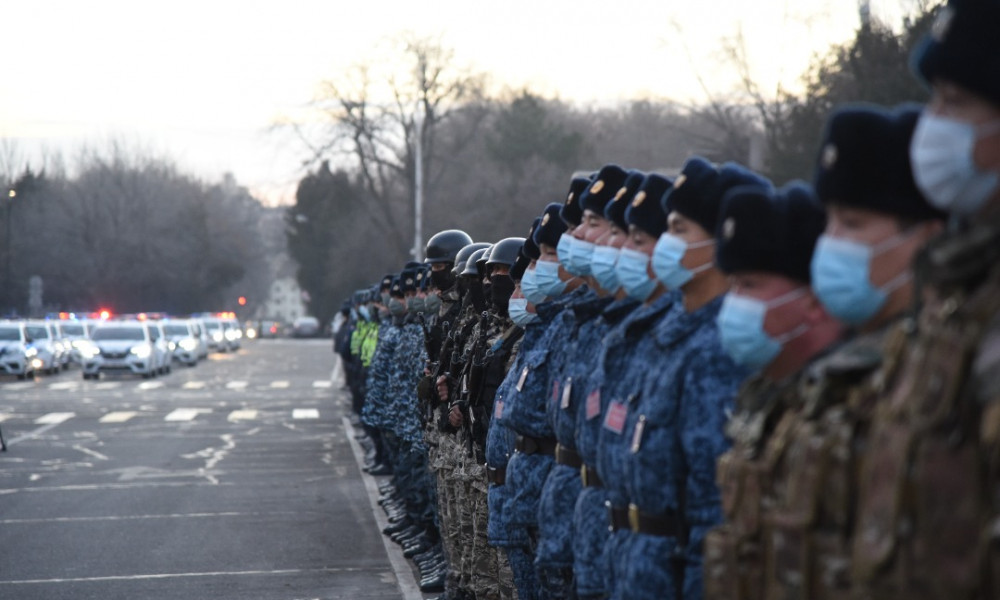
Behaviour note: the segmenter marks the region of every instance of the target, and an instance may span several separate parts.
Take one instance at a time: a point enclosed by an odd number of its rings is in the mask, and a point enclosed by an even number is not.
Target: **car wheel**
[[[23,372],[25,373],[21,373],[17,374],[17,379],[20,380],[26,380],[28,376],[28,372]]]

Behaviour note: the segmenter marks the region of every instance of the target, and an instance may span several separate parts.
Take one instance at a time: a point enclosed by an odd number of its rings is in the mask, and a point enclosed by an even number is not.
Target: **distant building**
[[[290,323],[300,317],[307,315],[306,308],[303,299],[302,291],[294,277],[283,277],[272,282],[269,291],[268,299],[258,311],[258,318],[265,319],[274,319],[286,323]]]

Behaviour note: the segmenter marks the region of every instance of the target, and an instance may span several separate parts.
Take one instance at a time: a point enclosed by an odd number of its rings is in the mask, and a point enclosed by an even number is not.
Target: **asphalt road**
[[[361,475],[346,416],[349,404],[335,372],[330,340],[263,340],[245,343],[239,353],[215,356],[193,368],[175,367],[172,374],[151,380],[127,377],[83,381],[77,369],[27,382],[0,380],[0,422],[10,450],[0,455],[0,599],[177,599],[302,600],[335,598],[368,599],[414,598],[411,570],[379,534],[381,515],[372,509],[373,480]]]

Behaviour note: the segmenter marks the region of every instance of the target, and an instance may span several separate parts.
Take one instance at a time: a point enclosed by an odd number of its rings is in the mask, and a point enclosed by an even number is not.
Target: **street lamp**
[[[11,250],[12,246],[11,242],[12,230],[12,206],[17,193],[15,189],[11,188],[8,192],[8,200],[6,204],[6,220],[5,251],[5,286],[6,291],[4,299],[8,309],[11,308],[13,292],[13,288],[11,264]]]

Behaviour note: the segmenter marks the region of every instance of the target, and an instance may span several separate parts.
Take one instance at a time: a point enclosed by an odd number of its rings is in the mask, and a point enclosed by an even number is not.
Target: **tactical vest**
[[[921,255],[917,264],[918,281],[928,284],[922,295],[927,300],[909,334],[898,377],[879,400],[873,419],[869,448],[861,464],[856,526],[853,548],[853,575],[859,597],[892,598],[995,598],[1000,596],[1000,574],[998,478],[1000,463],[1000,396],[980,394],[973,382],[977,361],[984,353],[997,353],[1000,348],[983,348],[984,337],[996,340],[1000,307],[1000,227],[985,225],[933,242]]]

